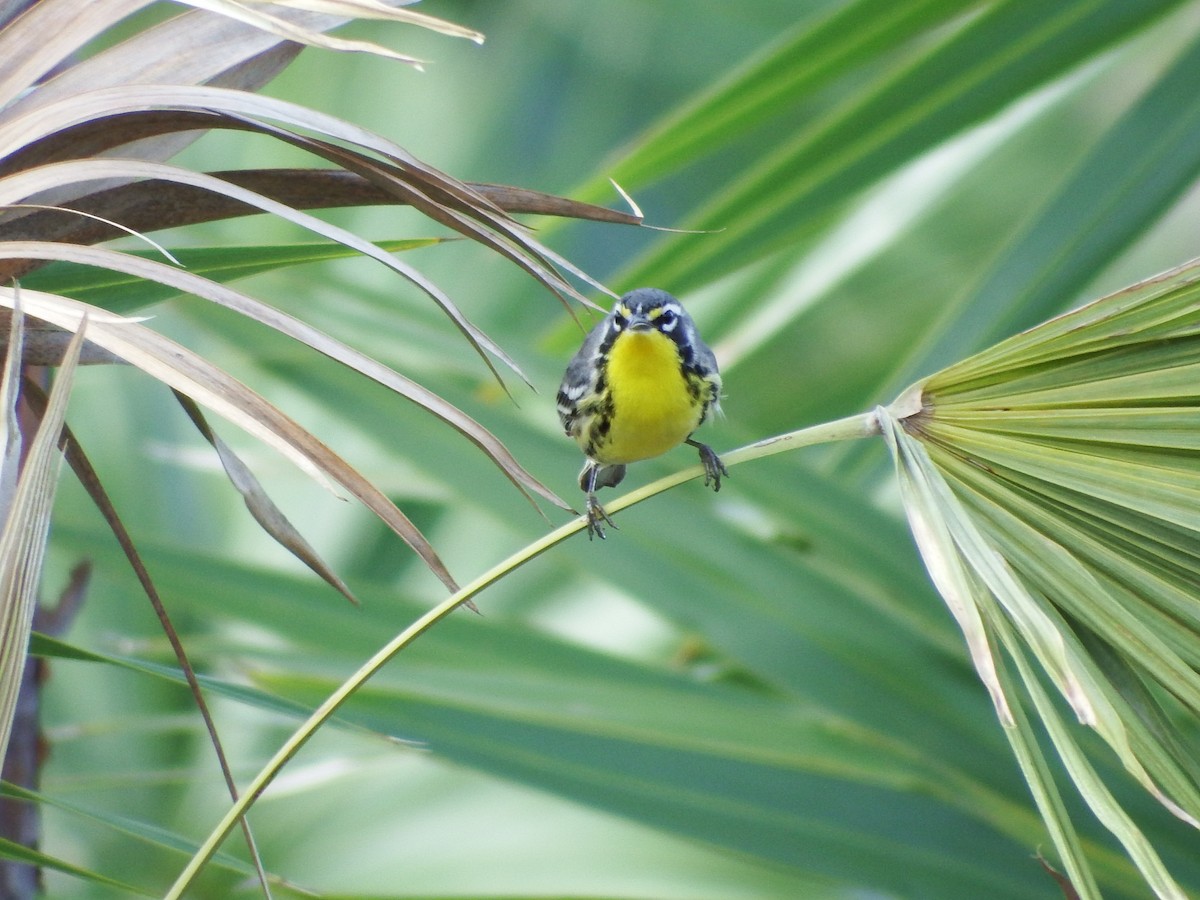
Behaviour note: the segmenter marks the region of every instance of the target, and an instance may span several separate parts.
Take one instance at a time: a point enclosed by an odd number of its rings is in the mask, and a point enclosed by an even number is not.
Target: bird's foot
[[[588,493],[586,500],[586,517],[589,540],[599,537],[602,541],[607,538],[604,528],[605,523],[615,529],[618,527],[608,515],[593,493]]]
[[[704,482],[705,486],[711,485],[714,491],[720,490],[722,476],[729,476],[728,471],[718,455],[707,445],[688,439],[687,443],[698,449],[705,476]]]

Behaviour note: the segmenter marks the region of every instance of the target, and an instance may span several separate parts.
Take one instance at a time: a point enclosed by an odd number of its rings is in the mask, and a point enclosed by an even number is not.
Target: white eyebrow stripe
[[[664,332],[670,332],[674,330],[682,319],[683,313],[682,307],[676,303],[664,303],[659,309],[657,318],[661,318],[668,315],[672,317],[670,323],[664,323],[660,325],[660,330]]]

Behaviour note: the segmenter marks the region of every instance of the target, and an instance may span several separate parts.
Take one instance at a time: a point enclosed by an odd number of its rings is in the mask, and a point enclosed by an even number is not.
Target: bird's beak
[[[628,321],[627,326],[627,330],[633,332],[643,332],[653,330],[653,325],[647,317],[639,314],[631,317]]]

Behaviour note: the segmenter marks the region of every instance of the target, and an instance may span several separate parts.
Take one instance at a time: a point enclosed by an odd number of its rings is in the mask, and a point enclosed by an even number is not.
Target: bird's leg
[[[685,442],[698,449],[705,476],[705,486],[712,485],[714,491],[720,491],[721,477],[729,475],[728,471],[718,455],[708,446],[689,437]]]
[[[595,496],[596,484],[600,466],[594,463],[589,463],[586,473],[581,479],[581,483],[586,493],[586,517],[589,540],[598,537],[602,540],[607,539],[602,522],[616,529],[617,527]]]
[[[586,501],[586,511],[589,540],[597,536],[602,540],[606,539],[606,534],[602,522],[615,529],[619,528],[609,516],[594,494],[588,494]]]

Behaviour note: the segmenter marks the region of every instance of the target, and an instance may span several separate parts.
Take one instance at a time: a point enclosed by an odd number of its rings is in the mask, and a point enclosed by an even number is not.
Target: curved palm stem
[[[586,519],[579,517],[526,546],[455,592],[416,620],[373,655],[366,663],[338,687],[285,742],[231,807],[190,860],[165,896],[165,900],[178,900],[244,814],[282,769],[349,698],[395,656],[438,622],[488,587],[586,527]],[[813,426],[763,440],[721,456],[727,466],[733,466],[763,457],[822,443],[879,435],[879,424],[873,411]],[[695,464],[621,496],[607,505],[608,511],[614,513],[705,474],[702,466]]]

